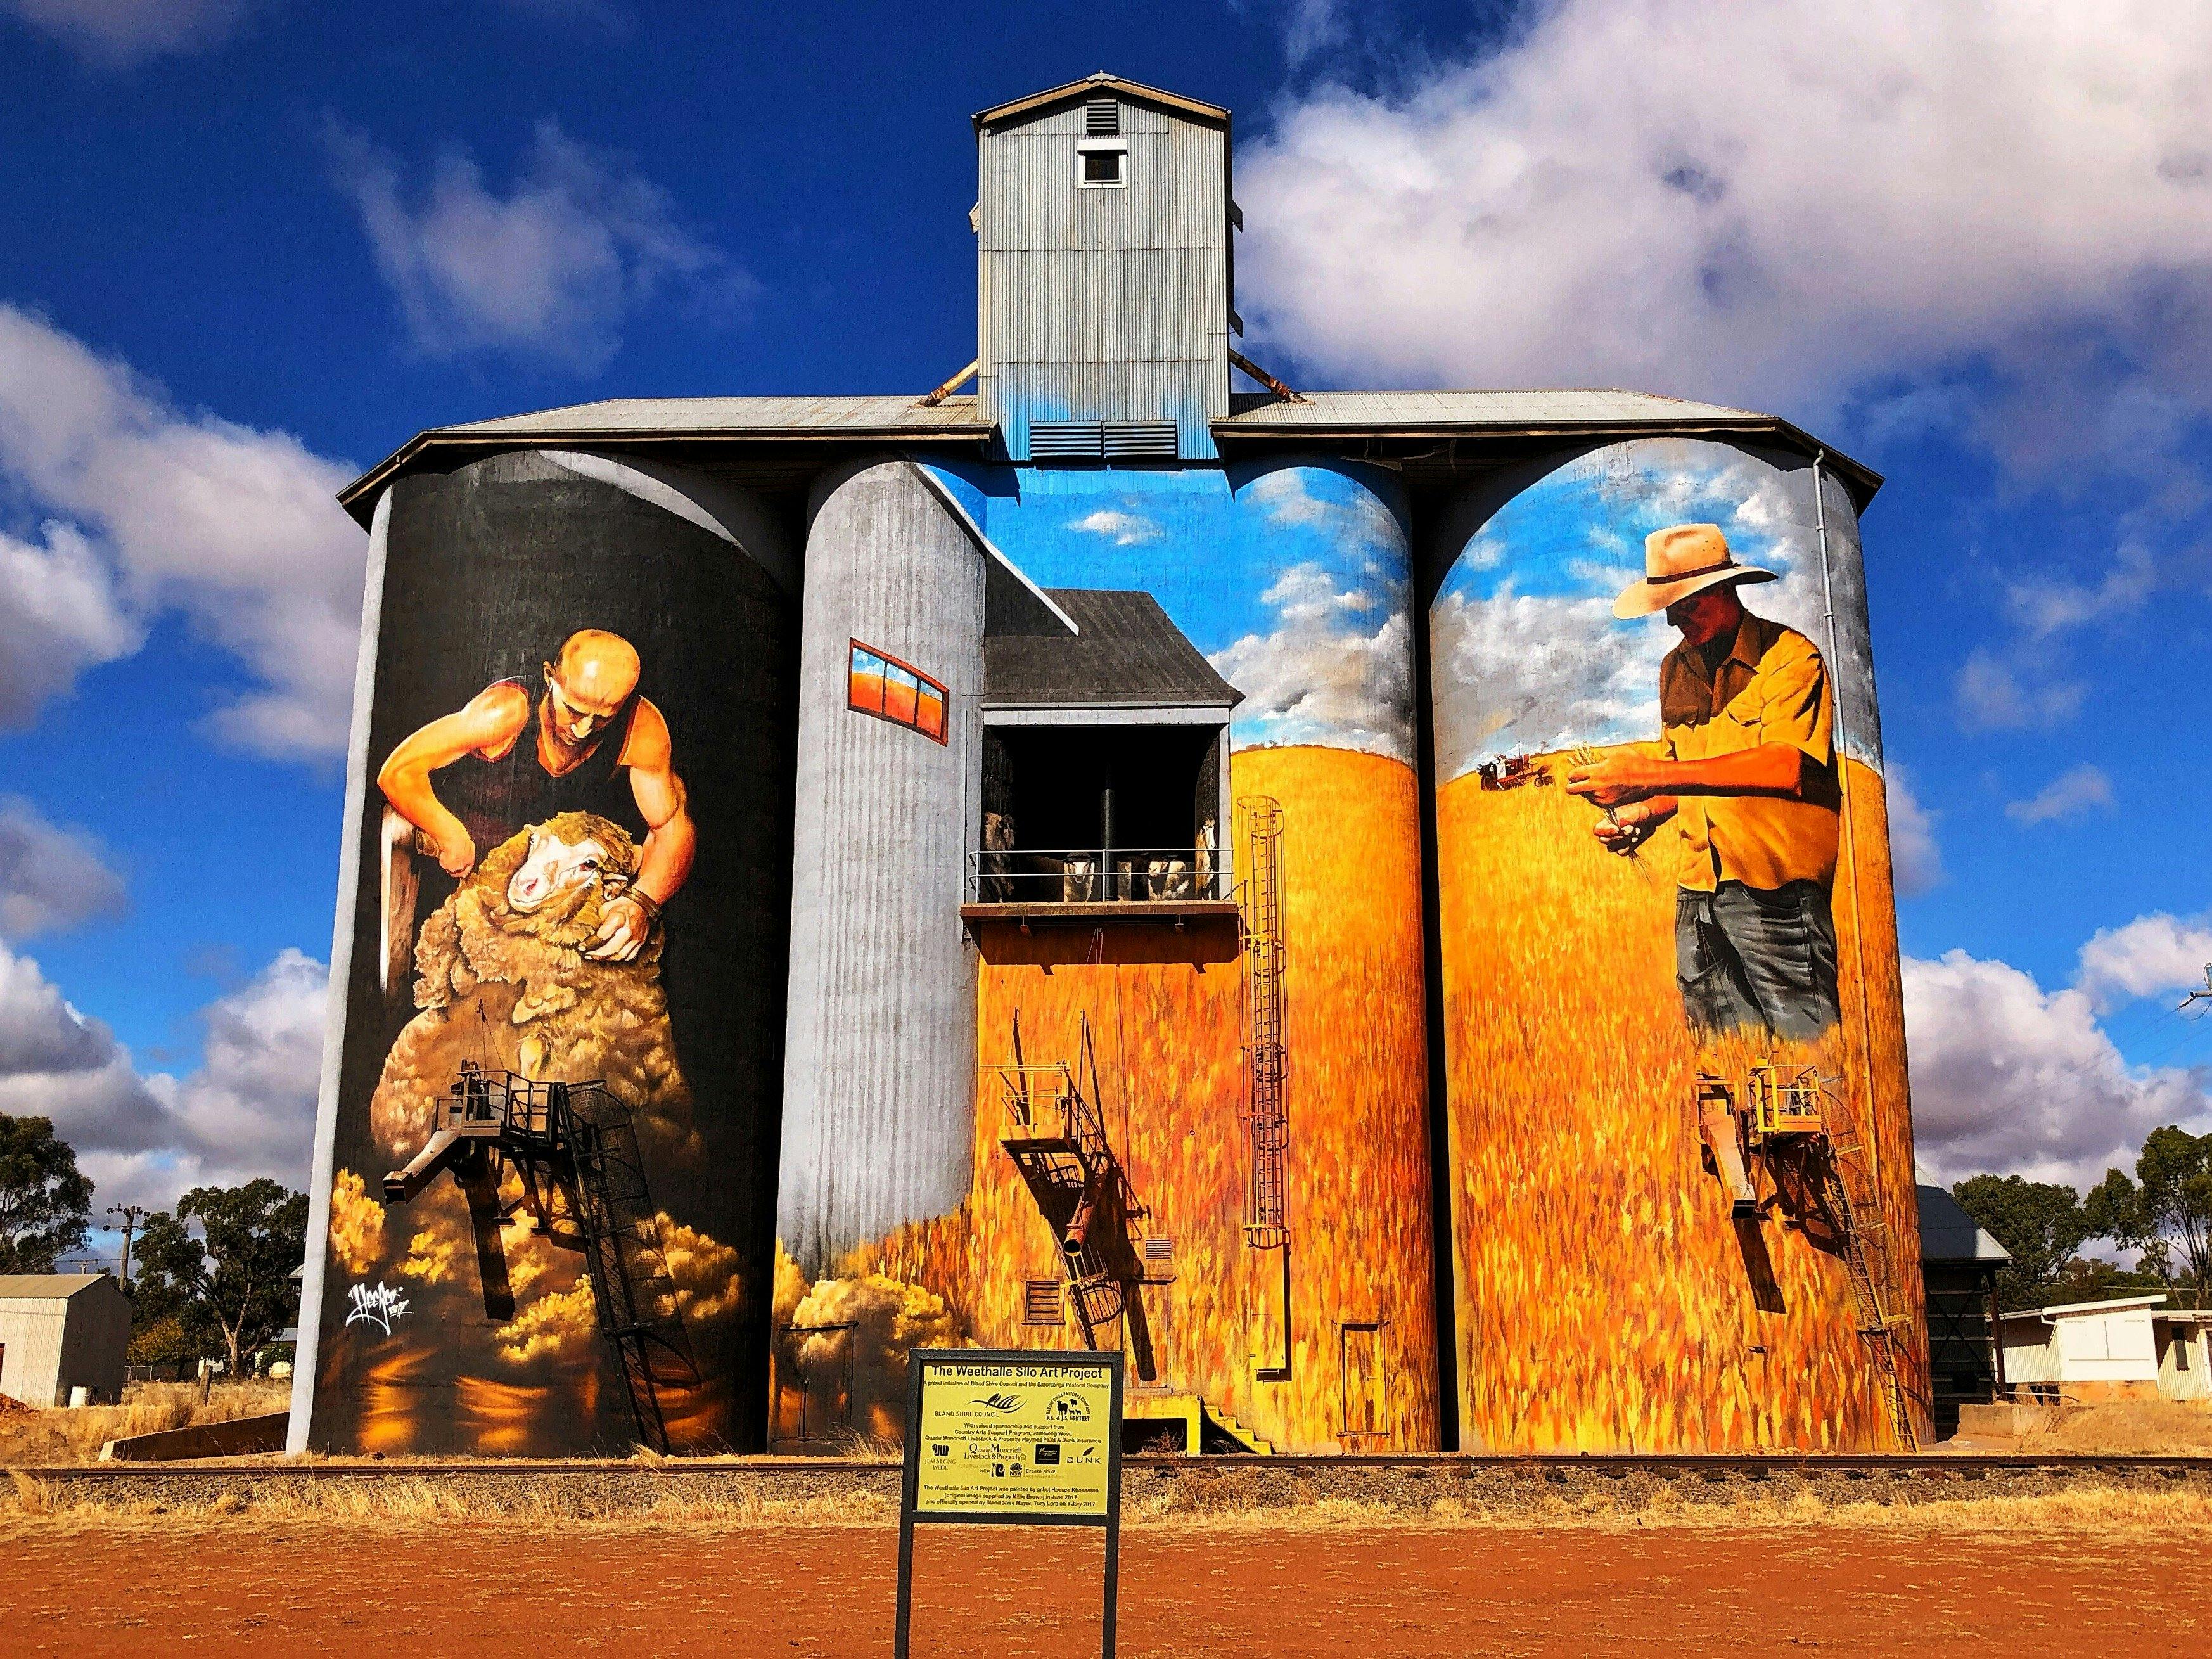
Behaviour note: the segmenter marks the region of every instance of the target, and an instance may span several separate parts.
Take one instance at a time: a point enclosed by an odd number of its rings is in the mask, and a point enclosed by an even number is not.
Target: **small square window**
[[[1126,143],[1118,140],[1087,140],[1079,142],[1077,175],[1079,185],[1084,188],[1126,188]]]

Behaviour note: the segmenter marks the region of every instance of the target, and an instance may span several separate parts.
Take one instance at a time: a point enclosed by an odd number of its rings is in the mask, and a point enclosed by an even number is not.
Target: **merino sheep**
[[[648,1159],[683,1155],[696,1147],[690,1091],[676,1054],[659,970],[662,941],[657,933],[631,962],[594,960],[582,955],[599,928],[603,905],[625,890],[637,868],[638,849],[622,827],[595,815],[568,811],[519,833],[491,852],[422,927],[416,946],[416,1015],[392,1046],[370,1105],[371,1130],[381,1152],[396,1159],[418,1147],[430,1128],[433,1103],[448,1089],[464,1060],[538,1079],[577,1081],[598,1079],[631,1109]]]
[[[1063,865],[1060,902],[1066,903],[1091,902],[1097,896],[1097,861],[1095,858],[1079,855],[1067,857]]]

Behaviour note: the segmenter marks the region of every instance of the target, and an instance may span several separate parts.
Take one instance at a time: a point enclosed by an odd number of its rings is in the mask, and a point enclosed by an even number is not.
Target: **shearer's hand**
[[[638,955],[648,936],[652,922],[645,905],[635,897],[625,895],[611,900],[603,909],[602,919],[592,945],[582,953],[587,957],[600,961],[629,962]]]
[[[477,862],[477,850],[471,839],[465,829],[457,829],[452,836],[438,842],[437,857],[441,868],[457,879],[468,876]]]
[[[1624,752],[1569,771],[1566,787],[1569,793],[1586,798],[1601,807],[1618,807],[1661,793],[1664,787],[1658,766],[1644,757]]]

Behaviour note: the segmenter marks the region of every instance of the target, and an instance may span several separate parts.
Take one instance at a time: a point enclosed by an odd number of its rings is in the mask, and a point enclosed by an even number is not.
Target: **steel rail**
[[[1309,1476],[1362,1470],[1462,1476],[1502,1473],[1540,1479],[1556,1474],[1683,1477],[1917,1478],[1948,1477],[1977,1481],[1996,1473],[2149,1472],[2212,1480],[2212,1455],[2027,1453],[1953,1454],[1915,1453],[1826,1454],[1780,1452],[1764,1454],[1447,1454],[1395,1453],[1196,1456],[1132,1453],[1124,1467],[1206,1477],[1247,1472]],[[12,1472],[42,1481],[149,1480],[192,1474],[253,1474],[312,1480],[465,1479],[647,1473],[669,1478],[896,1475],[903,1466],[897,1461],[770,1455],[723,1458],[300,1462],[273,1456],[25,1467]]]

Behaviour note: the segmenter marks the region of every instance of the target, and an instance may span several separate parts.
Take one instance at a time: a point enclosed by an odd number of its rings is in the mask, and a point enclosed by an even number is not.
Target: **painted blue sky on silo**
[[[1880,766],[1880,729],[1872,696],[1857,533],[1846,500],[1831,478],[1827,489],[1827,580],[1824,584],[1811,471],[1799,458],[1775,458],[1778,465],[1710,440],[1662,438],[1607,446],[1526,480],[1467,538],[1430,609],[1440,777],[1459,777],[1489,755],[1652,740],[1657,737],[1659,663],[1680,637],[1659,616],[1622,621],[1612,615],[1615,597],[1644,574],[1644,539],[1650,532],[1689,522],[1718,525],[1737,563],[1772,571],[1779,580],[1741,587],[1747,607],[1798,629],[1829,661],[1841,698],[1844,744],[1855,757]]]
[[[1231,720],[1235,746],[1311,744],[1383,754],[1412,763],[1413,726],[1407,531],[1395,481],[1382,471],[1339,463],[1213,470],[993,467],[932,465],[994,545],[1040,586],[1146,591],[1243,698]]]

